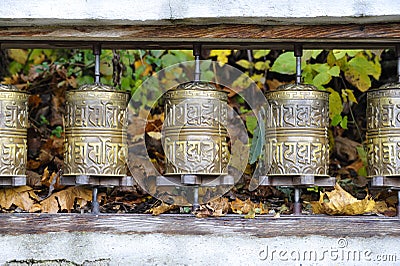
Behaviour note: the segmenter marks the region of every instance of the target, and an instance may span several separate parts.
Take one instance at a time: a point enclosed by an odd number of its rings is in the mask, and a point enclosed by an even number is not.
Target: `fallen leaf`
[[[69,212],[74,208],[74,204],[76,199],[82,199],[86,201],[92,201],[92,192],[90,189],[79,186],[74,187],[70,187],[64,190],[57,192],[53,194],[49,197],[40,202],[40,206],[43,213],[56,213],[59,211],[67,210]],[[34,208],[29,211],[34,212]],[[33,206],[36,208],[38,206]]]
[[[34,192],[32,188],[28,186],[22,186],[18,187],[6,188],[0,190],[0,206],[6,209],[8,209],[13,205],[14,205],[24,210],[30,210],[33,205],[34,205],[36,200],[39,200],[37,196]]]
[[[241,199],[236,198],[235,201],[231,202],[231,208],[232,212],[239,214],[248,214],[251,212],[255,212],[256,204],[250,201],[252,200],[248,199],[244,200],[246,201],[239,200]]]
[[[177,208],[179,207],[176,205],[170,205],[163,202],[162,203],[161,205],[150,209],[149,212],[153,214],[151,215],[157,216],[164,213]]]
[[[385,201],[377,201],[375,205],[373,211],[375,213],[379,213],[383,214],[388,211],[389,211],[389,209]]]
[[[311,202],[312,209],[315,214],[341,215],[358,215],[370,212],[374,210],[375,205],[375,201],[368,195],[362,200],[358,200],[349,193],[342,188],[339,184],[336,184],[334,190],[330,192],[321,193],[319,201]]]
[[[207,204],[206,205],[211,211],[211,216],[218,217],[223,216],[227,214],[230,208],[230,205],[227,198],[221,197],[211,201]]]

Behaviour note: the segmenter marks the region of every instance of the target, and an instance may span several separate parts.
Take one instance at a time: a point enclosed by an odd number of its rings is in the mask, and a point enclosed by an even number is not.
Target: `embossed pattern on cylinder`
[[[367,136],[368,174],[370,177],[381,176],[387,177],[400,175],[400,83],[392,83],[381,86],[382,87],[368,91],[367,96]]]
[[[280,87],[275,91],[268,92],[266,96],[268,102],[266,124],[266,148],[265,150],[266,164],[270,166],[267,176],[297,176],[301,175],[328,176],[329,166],[329,153],[328,130],[329,123],[328,102],[328,93],[326,92],[317,90],[314,86],[301,84],[302,85],[288,84]]]
[[[27,102],[28,94],[20,91],[15,87],[10,85],[0,85],[0,115],[2,119],[0,119],[0,177],[25,176],[27,156],[27,136],[28,114]]]
[[[229,154],[227,142],[227,131],[224,126],[227,121],[227,93],[216,90],[215,86],[208,83],[198,82],[184,83],[165,93],[164,97],[165,101],[165,114],[163,144],[164,150],[166,157],[166,168],[165,175],[180,175],[185,174],[208,175],[227,175],[227,166],[229,159]]]
[[[126,167],[127,147],[127,106],[129,93],[115,91],[113,87],[108,86],[101,84],[94,84],[92,85],[85,85],[76,90],[67,91],[66,96],[65,135],[66,139],[65,144],[65,150],[63,175],[68,176],[86,175],[95,176],[125,176],[127,171]]]

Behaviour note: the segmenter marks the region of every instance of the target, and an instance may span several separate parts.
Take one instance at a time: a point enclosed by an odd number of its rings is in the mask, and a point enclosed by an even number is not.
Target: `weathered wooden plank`
[[[37,234],[53,232],[103,232],[121,234],[146,234],[159,233],[173,235],[245,235],[263,238],[279,236],[297,236],[302,237],[310,235],[314,235],[334,237],[340,235],[352,237],[391,236],[400,237],[400,220],[396,218],[366,216],[350,217],[306,216],[302,217],[296,216],[283,216],[279,218],[274,218],[270,216],[261,216],[256,219],[243,219],[238,216],[230,215],[224,217],[201,219],[186,215],[163,215],[159,216],[143,215],[113,215],[109,214],[96,216],[89,214],[78,215],[74,214],[62,214],[56,215],[40,214],[2,214],[0,218],[0,234],[8,235],[31,234]]]
[[[261,25],[197,25],[155,26],[128,26],[56,27],[0,27],[0,43],[3,48],[21,47],[74,48],[90,48],[94,42],[103,42],[103,48],[117,48],[126,49],[147,48],[151,49],[172,48],[181,48],[191,49],[193,42],[201,42],[205,48],[240,48],[244,49],[261,48],[292,48],[294,42],[304,43],[304,49],[319,48],[352,48],[356,47],[367,48],[375,47],[377,48],[392,47],[400,42],[400,23],[385,23],[381,24],[375,24],[357,25],[353,24],[323,25],[300,25],[296,26],[280,25],[273,26]]]

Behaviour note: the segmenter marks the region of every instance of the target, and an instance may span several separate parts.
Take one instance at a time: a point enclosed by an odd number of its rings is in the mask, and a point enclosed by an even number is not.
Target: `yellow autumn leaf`
[[[6,188],[0,189],[0,206],[3,208],[8,209],[13,205],[14,205],[24,210],[30,210],[31,207],[35,204],[35,200],[38,200],[38,198],[31,187],[27,186],[22,186],[18,187]]]
[[[92,191],[87,188],[78,186],[76,187],[70,187],[66,189],[57,192],[51,195],[51,196],[40,202],[40,206],[43,213],[56,213],[59,211],[67,210],[69,213],[74,207],[75,200],[83,198],[84,202],[92,200]],[[31,212],[32,212],[36,209],[37,211],[37,206],[34,206],[35,209],[32,209]]]
[[[211,50],[210,54],[210,58],[211,57],[217,56],[217,60],[220,66],[222,66],[228,62],[228,56],[231,54],[231,50]]]
[[[231,208],[232,212],[239,214],[248,214],[252,212],[256,213],[255,212],[256,207],[259,207],[249,199],[247,199],[244,201],[241,200],[237,198],[236,197],[235,201],[231,202]]]
[[[9,57],[15,61],[21,64],[25,64],[28,58],[29,51],[22,49],[9,49],[8,52]]]
[[[149,212],[151,213],[155,216],[157,216],[164,213],[177,208],[179,207],[176,205],[170,205],[163,202],[162,203],[161,205],[150,209]]]
[[[339,184],[336,184],[334,190],[330,192],[321,193],[319,201],[311,202],[312,209],[315,214],[341,215],[358,215],[370,212],[374,210],[375,205],[375,201],[368,195],[362,200],[358,200],[349,193],[342,188]]]

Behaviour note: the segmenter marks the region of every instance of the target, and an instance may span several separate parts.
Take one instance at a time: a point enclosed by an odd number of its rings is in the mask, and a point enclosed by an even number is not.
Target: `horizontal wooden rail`
[[[193,43],[202,43],[204,49],[293,49],[293,43],[303,43],[303,49],[342,49],[363,48],[368,49],[393,47],[400,42],[400,23],[377,23],[364,25],[354,24],[318,25],[244,25],[240,24],[222,25],[182,25],[178,24],[174,26],[92,26],[88,27],[78,26],[67,26],[5,27],[0,25],[0,42],[1,48],[70,48],[91,49],[94,43],[102,43],[103,49],[192,49]]]

